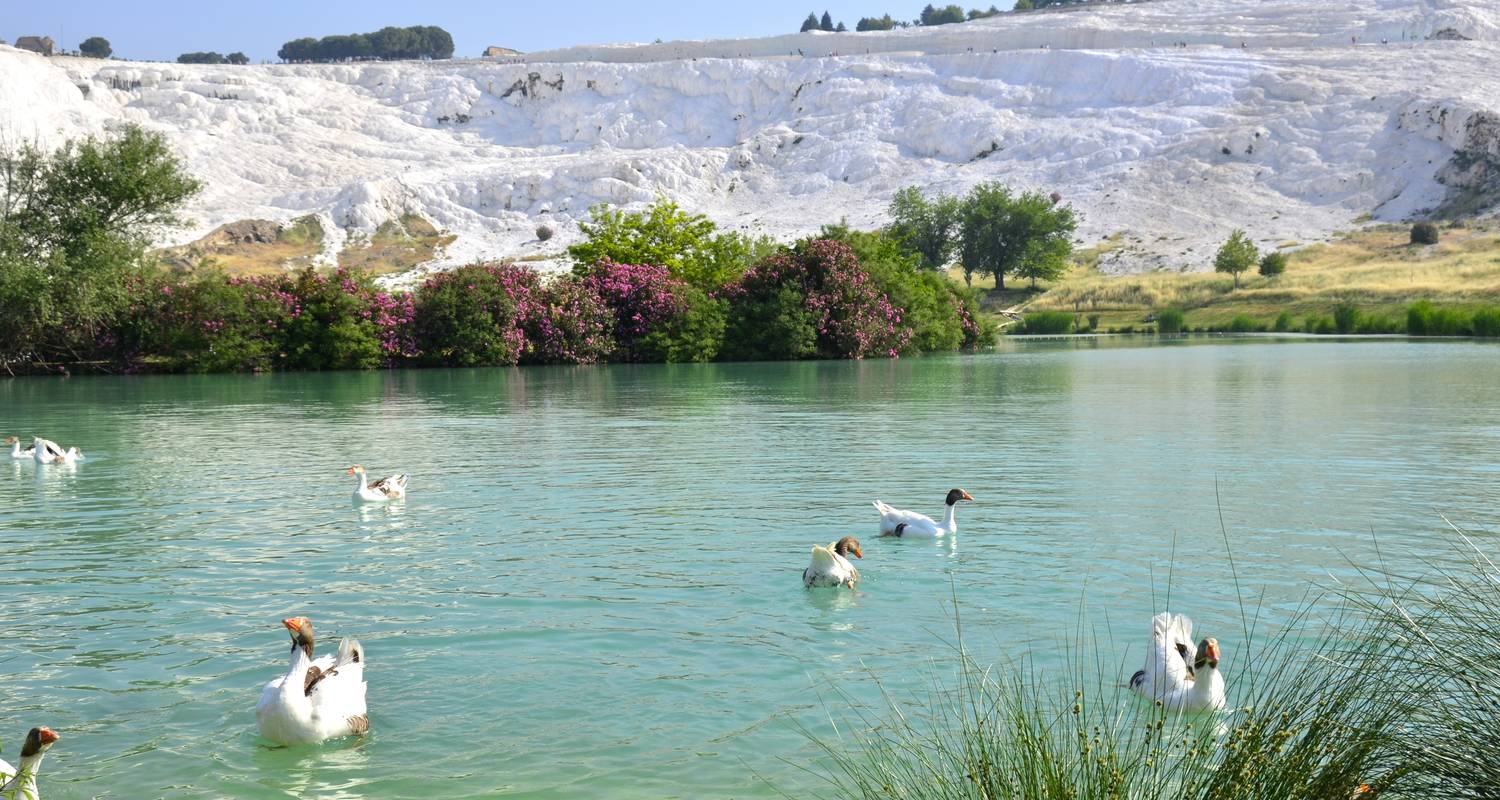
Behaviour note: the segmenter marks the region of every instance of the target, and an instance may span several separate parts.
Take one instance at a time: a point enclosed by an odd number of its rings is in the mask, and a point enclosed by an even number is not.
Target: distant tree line
[[[825,10],[820,19],[815,13],[810,13],[802,24],[800,32],[807,32],[813,30],[819,30],[827,32],[846,32],[847,28],[843,22],[834,23],[828,11]]]
[[[278,51],[277,56],[287,62],[330,62],[362,60],[447,59],[453,57],[454,41],[446,30],[435,26],[414,26],[403,28],[389,26],[372,33],[324,36],[320,40],[309,37],[288,41]]]
[[[1003,13],[993,4],[987,10],[975,9],[964,10],[963,6],[951,5],[939,8],[929,4],[921,10],[918,18],[911,22],[895,19],[888,13],[878,17],[861,17],[854,28],[860,32],[889,30],[914,26],[931,26],[955,23],[995,16]],[[835,25],[829,13],[825,11],[821,17],[811,12],[801,25],[801,32],[820,30],[828,32],[842,32],[848,30],[841,21]],[[1080,2],[1084,0],[1018,0],[1016,8],[1021,8],[1024,2],[1027,9],[1070,2]]]
[[[249,63],[249,58],[243,52],[235,52],[225,55],[211,51],[206,52],[194,52],[184,53],[178,56],[177,63],[188,64],[226,64],[243,65]]]

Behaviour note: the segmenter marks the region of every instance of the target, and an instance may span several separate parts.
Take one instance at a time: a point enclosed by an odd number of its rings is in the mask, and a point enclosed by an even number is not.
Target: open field
[[[1114,246],[1111,242],[1081,253],[1079,263],[1068,277],[1049,286],[1026,303],[1009,285],[1001,302],[985,304],[995,309],[1024,303],[1024,311],[1062,311],[1085,315],[1099,314],[1101,328],[1141,325],[1154,312],[1167,308],[1183,309],[1188,327],[1222,327],[1241,314],[1267,325],[1284,312],[1300,323],[1308,315],[1331,315],[1337,305],[1356,305],[1364,314],[1402,316],[1408,304],[1425,299],[1439,306],[1465,308],[1500,304],[1500,224],[1488,221],[1444,228],[1438,245],[1411,246],[1407,225],[1379,225],[1349,233],[1332,242],[1291,250],[1285,274],[1267,278],[1251,272],[1240,275],[1241,288],[1235,290],[1233,278],[1228,274],[1156,272],[1120,277],[1103,276],[1092,265],[1100,250]]]

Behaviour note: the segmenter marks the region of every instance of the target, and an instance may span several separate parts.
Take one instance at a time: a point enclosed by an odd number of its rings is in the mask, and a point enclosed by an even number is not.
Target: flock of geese
[[[291,639],[287,671],[267,683],[255,708],[260,735],[282,746],[303,745],[367,733],[369,727],[364,674],[365,651],[356,639],[342,638],[335,653],[315,657],[313,624],[300,615],[280,621]],[[1151,642],[1144,667],[1131,677],[1127,688],[1170,711],[1180,713],[1218,712],[1226,707],[1225,682],[1219,669],[1220,653],[1217,641],[1207,637],[1194,646],[1191,620],[1182,614],[1162,613],[1152,618]],[[943,521],[874,500],[873,504],[880,515],[879,536],[934,539],[957,534],[956,505],[975,498],[957,487],[947,492]],[[848,557],[863,558],[862,546],[854,536],[847,536],[826,546],[813,546],[811,562],[802,573],[804,587],[855,587],[861,576]],[[0,797],[17,796],[37,800],[36,777],[44,754],[60,737],[46,726],[29,730],[16,767],[0,759]],[[351,496],[354,503],[383,503],[405,500],[409,477],[399,473],[369,484],[364,467],[355,464],[346,470],[359,481]],[[22,449],[17,436],[4,439],[11,447],[11,458],[46,465],[71,465],[85,458],[77,447],[64,448],[38,436],[30,448]]]

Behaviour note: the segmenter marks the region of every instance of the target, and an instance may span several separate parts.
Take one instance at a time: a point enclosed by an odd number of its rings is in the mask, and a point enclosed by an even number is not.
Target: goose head
[[[19,443],[18,437],[14,436],[9,436],[4,439],[4,445],[15,445]]]
[[[48,727],[43,726],[32,728],[28,733],[21,751],[21,759],[34,759],[45,753],[60,737]]]
[[[949,506],[953,506],[960,501],[972,501],[975,499],[967,492],[958,488],[954,488],[949,491],[946,497],[945,504]]]
[[[314,638],[312,623],[305,617],[293,617],[282,620],[282,625],[287,629],[291,636],[293,649],[300,647],[310,660],[313,655]]]
[[[350,475],[363,474],[365,473],[365,469],[360,465],[357,464],[350,467],[346,470],[346,474]]]
[[[851,553],[856,557],[862,559],[862,552],[860,544],[856,538],[852,536],[846,536],[839,540],[834,547],[834,552],[839,555],[847,557]]]
[[[1220,650],[1216,638],[1208,637],[1200,641],[1196,652],[1196,656],[1190,669],[1191,673],[1206,666],[1210,669],[1217,669],[1220,659]]]

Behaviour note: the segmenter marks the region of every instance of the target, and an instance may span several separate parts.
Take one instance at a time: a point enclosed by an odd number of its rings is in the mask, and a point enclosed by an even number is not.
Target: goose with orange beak
[[[49,728],[43,726],[30,729],[20,752],[20,760],[17,767],[13,767],[4,760],[0,760],[0,797],[11,798],[26,798],[26,800],[39,800],[40,796],[36,784],[36,780],[40,765],[47,751],[60,737]]]
[[[361,465],[356,464],[348,468],[347,474],[357,476],[358,484],[353,493],[353,501],[358,502],[385,502],[405,499],[409,476],[405,474],[396,474],[369,484],[366,483],[366,471]]]
[[[859,572],[846,557],[851,554],[862,559],[862,550],[857,539],[851,536],[847,536],[825,547],[813,546],[811,563],[803,572],[804,587],[823,587],[846,586],[852,589],[859,580]]]
[[[10,457],[17,460],[30,460],[34,458],[35,452],[35,446],[22,450],[19,438],[15,436],[9,436],[4,441],[4,443],[11,446]]]
[[[1186,615],[1163,612],[1152,618],[1152,637],[1145,666],[1131,677],[1128,687],[1146,699],[1161,703],[1167,710],[1182,713],[1199,713],[1223,710],[1227,703],[1224,680],[1219,670],[1220,653],[1217,639],[1204,638],[1195,650],[1192,644],[1192,621]]]
[[[872,503],[881,515],[880,526],[880,535],[907,538],[936,538],[948,535],[956,535],[958,528],[956,521],[956,504],[962,501],[974,502],[974,498],[963,489],[955,488],[949,491],[945,499],[945,515],[942,524],[927,516],[916,512],[897,509],[876,499]]]
[[[306,617],[291,617],[281,623],[291,636],[290,662],[286,673],[267,684],[255,709],[261,736],[282,745],[311,744],[352,735],[362,735],[368,731],[364,650],[357,640],[346,638],[340,641],[337,655],[313,659],[314,638],[312,624]]]

